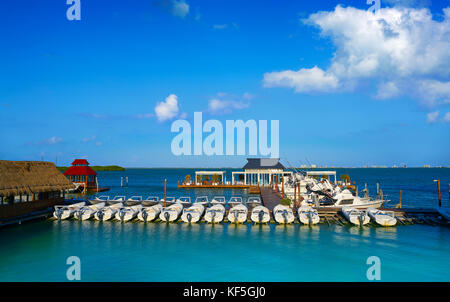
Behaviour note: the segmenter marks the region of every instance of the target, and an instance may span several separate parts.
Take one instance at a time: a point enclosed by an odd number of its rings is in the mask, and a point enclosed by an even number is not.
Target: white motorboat
[[[102,202],[107,203],[109,200],[110,202],[110,197],[105,195],[101,195],[103,196],[98,196],[97,198],[97,196],[92,199],[89,200],[89,202],[93,203],[91,204],[102,203]]]
[[[298,210],[298,216],[301,223],[308,225],[316,224],[320,222],[320,217],[316,209],[314,209],[308,206],[301,206]]]
[[[79,208],[74,212],[74,217],[79,220],[88,220],[94,217],[95,213],[99,210],[105,206],[105,202],[100,202],[102,203],[99,203],[91,205],[86,205]]]
[[[167,222],[171,222],[176,221],[179,217],[183,209],[183,205],[180,203],[175,203],[171,205],[162,209],[159,215],[159,217],[162,221]]]
[[[176,198],[174,197],[166,197],[166,199],[162,198],[160,201],[160,202],[163,206],[167,206],[165,207],[172,205],[176,203]]]
[[[229,201],[228,200],[228,204],[232,207],[236,206],[237,205],[243,204],[243,202],[242,197],[231,197]]]
[[[248,212],[248,208],[243,204],[237,204],[230,209],[227,217],[229,222],[234,223],[243,223],[247,220]]]
[[[140,205],[129,206],[123,207],[119,209],[120,210],[116,212],[115,217],[118,220],[122,222],[127,222],[135,218],[141,210],[142,209],[142,205],[138,204]]]
[[[125,203],[127,206],[131,206],[136,205],[142,203],[143,198],[141,197],[143,196],[133,196],[129,198],[125,201]]]
[[[126,197],[124,196],[116,196],[112,199],[107,201],[107,204],[110,205],[117,203],[121,203],[125,201]]]
[[[186,206],[187,207],[191,206],[191,201],[190,197],[179,197],[176,201],[177,203],[181,203],[185,209]]]
[[[212,199],[211,204],[214,205],[219,204],[224,205],[226,204],[226,200],[224,196],[216,196]]]
[[[348,189],[344,189],[344,190],[338,193],[333,196],[334,203],[323,206],[326,207],[350,207],[360,209],[374,208],[378,208],[382,205],[384,201],[380,199],[373,200],[368,197],[364,197],[354,196],[352,194]]]
[[[62,220],[70,218],[74,215],[75,211],[82,207],[87,203],[85,202],[79,202],[81,203],[77,203],[70,205],[60,205],[54,206],[55,210],[53,214],[54,217],[60,220]]]
[[[194,202],[194,206],[196,204],[199,204],[205,207],[210,203],[207,196],[200,196],[196,197],[196,198]]]
[[[443,217],[448,221],[450,221],[450,208],[437,207],[437,210],[442,217]]]
[[[216,204],[206,209],[205,216],[205,220],[209,223],[219,223],[223,221],[225,214],[225,207],[221,204]]]
[[[106,206],[100,209],[94,214],[94,218],[97,220],[101,221],[105,221],[109,220],[114,217],[117,212],[123,207],[123,203],[119,202],[120,203],[116,203],[109,206]]]
[[[279,204],[280,205],[275,206],[273,210],[273,215],[276,222],[280,224],[289,224],[293,222],[295,217],[294,216],[292,209],[290,207]]]
[[[258,205],[253,208],[251,215],[251,220],[256,223],[266,223],[270,221],[270,214],[269,209],[261,205]]]
[[[197,203],[188,208],[185,208],[182,213],[181,218],[184,222],[189,223],[194,223],[199,222],[206,208],[202,205]]]
[[[152,221],[158,217],[162,209],[162,205],[158,203],[149,207],[142,207],[140,211],[137,216],[139,220],[144,222],[148,222]]]
[[[370,222],[370,218],[366,211],[358,209],[351,207],[345,207],[345,206],[341,208],[341,210],[345,218],[352,224],[361,226],[369,223]]]
[[[256,196],[251,196],[250,198],[249,196],[246,202],[246,205],[251,208],[262,205],[261,198]]]
[[[142,205],[145,206],[152,206],[157,204],[160,203],[159,197],[155,196],[150,196],[148,197],[142,201]]]
[[[397,219],[395,217],[395,213],[392,211],[387,211],[371,208],[370,208],[366,210],[371,219],[381,226],[393,226],[397,223]]]

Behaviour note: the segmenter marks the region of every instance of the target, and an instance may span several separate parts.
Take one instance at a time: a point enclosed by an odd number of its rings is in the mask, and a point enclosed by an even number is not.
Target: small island
[[[106,166],[91,166],[92,169],[97,172],[100,171],[124,171],[125,169],[125,168],[120,166],[114,165],[110,165]],[[65,171],[70,167],[65,167],[61,166],[56,168],[60,171]]]

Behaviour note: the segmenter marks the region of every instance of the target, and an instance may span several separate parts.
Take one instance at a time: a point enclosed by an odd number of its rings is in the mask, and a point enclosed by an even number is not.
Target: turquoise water
[[[221,224],[212,226],[207,224],[188,225],[184,224],[98,222],[94,221],[51,221],[43,220],[0,229],[0,281],[66,281],[66,259],[70,256],[78,256],[81,261],[81,281],[366,281],[367,257],[378,256],[381,262],[381,281],[450,281],[450,228],[433,226],[413,225],[389,228],[373,227],[330,226],[324,225],[311,227],[295,225],[287,226],[274,225],[262,226]],[[351,177],[359,183],[379,181],[385,189],[393,193],[400,188],[404,191],[404,204],[413,207],[436,204],[436,188],[431,178],[439,177],[443,183],[450,182],[449,169],[411,169],[409,175],[404,168],[390,173],[384,169],[352,169]],[[100,174],[102,185],[112,186],[111,195],[162,195],[162,182],[166,176],[169,180],[169,191],[176,196],[195,193],[176,191],[176,181],[186,175],[186,170],[128,170],[130,186],[120,190],[120,177],[124,172],[105,172]],[[214,195],[214,192],[201,190],[196,193]],[[444,190],[443,199],[448,205],[448,193]],[[235,194],[245,195],[246,191],[236,191]]]

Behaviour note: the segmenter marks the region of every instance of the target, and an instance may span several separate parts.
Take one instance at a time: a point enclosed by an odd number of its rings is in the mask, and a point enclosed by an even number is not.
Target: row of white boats
[[[249,211],[251,211],[250,219],[255,223],[269,223],[271,219],[271,214],[268,208],[263,206],[259,197],[251,197],[244,203],[241,197],[232,197],[227,203],[224,196],[214,197],[210,202],[206,196],[198,197],[192,204],[189,197],[172,198],[160,199],[154,197],[144,200],[138,197],[126,199],[122,195],[110,200],[104,197],[97,198],[88,202],[82,202],[69,205],[55,206],[54,217],[60,220],[74,218],[80,220],[95,219],[101,221],[105,221],[113,219],[125,222],[137,219],[144,222],[150,222],[159,219],[165,222],[174,222],[180,219],[186,223],[197,223],[203,218],[208,223],[221,223],[226,216],[230,223],[243,223],[247,221]],[[370,222],[370,219],[382,226],[391,226],[396,224],[396,219],[393,212],[379,210],[374,208],[358,209],[353,207],[343,206],[341,211],[348,221],[355,225],[364,225]],[[299,221],[304,224],[310,225],[320,223],[318,210],[304,203],[298,208],[297,213]],[[280,224],[289,224],[294,222],[295,218],[293,209],[280,204],[274,207],[272,214],[275,221]],[[227,214],[226,210],[227,204],[230,208]]]

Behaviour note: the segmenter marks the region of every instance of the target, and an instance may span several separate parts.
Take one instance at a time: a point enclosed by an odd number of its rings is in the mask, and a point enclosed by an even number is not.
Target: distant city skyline
[[[198,2],[189,0],[143,1],[81,1],[81,20],[67,20],[67,1],[32,1],[26,4],[11,0],[0,2],[0,33],[2,40],[0,51],[0,160],[47,160],[66,167],[76,158],[87,158],[92,165],[117,165],[128,167],[241,167],[249,156],[174,156],[171,151],[171,142],[175,134],[170,131],[172,122],[182,118],[192,123],[194,112],[202,111],[205,119],[228,120],[279,120],[279,152],[281,160],[293,166],[310,165],[356,167],[405,165],[409,167],[450,166],[450,9],[448,1],[381,1],[381,9],[373,15],[365,1],[265,1],[252,2],[228,0]]]

